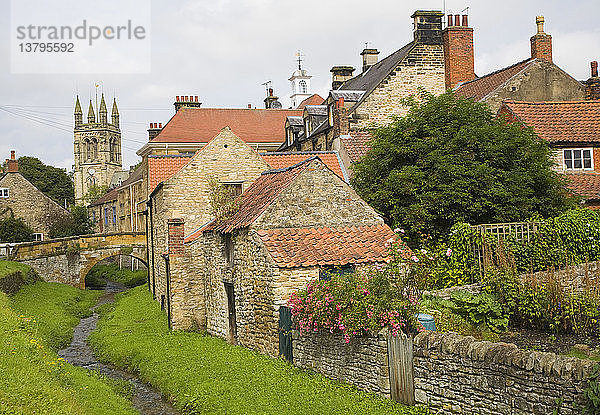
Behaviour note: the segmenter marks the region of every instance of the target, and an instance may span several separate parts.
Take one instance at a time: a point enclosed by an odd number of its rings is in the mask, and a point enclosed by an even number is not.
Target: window
[[[43,238],[43,233],[33,233],[34,239],[36,241],[41,241],[45,240]]]
[[[333,105],[329,105],[328,108],[328,120],[329,126],[333,126]]]
[[[243,184],[241,183],[223,183],[224,187],[231,192],[232,197],[236,197],[242,194]]]
[[[104,224],[107,225],[108,225],[108,208],[104,208]]]
[[[96,222],[96,212],[94,211],[92,211],[92,223],[95,224]]]
[[[350,274],[354,272],[354,265],[350,264],[344,265],[337,265],[333,266],[333,265],[324,266],[320,267],[319,274],[319,279],[323,281],[329,281],[332,276],[341,276]]]
[[[226,266],[231,267],[234,265],[234,250],[232,236],[231,234],[225,234],[224,236],[225,254]]]
[[[302,79],[299,83],[299,89],[301,94],[306,94],[307,92],[307,83],[303,80]]]
[[[592,149],[564,149],[564,158],[565,168],[570,170],[581,169],[593,169],[592,154]]]
[[[9,189],[7,188],[0,188],[0,198],[9,198]]]
[[[115,224],[116,224],[117,221],[116,206],[112,206],[112,216],[113,218],[112,223]]]

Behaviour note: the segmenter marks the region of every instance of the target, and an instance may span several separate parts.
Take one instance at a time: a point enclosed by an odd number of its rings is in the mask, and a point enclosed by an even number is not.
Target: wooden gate
[[[291,331],[292,325],[292,319],[291,308],[283,306],[279,307],[279,355],[284,357],[289,363],[293,362],[292,341],[292,335]]]
[[[414,388],[413,351],[413,339],[401,333],[396,337],[389,335],[387,341],[391,398],[396,401],[409,405],[415,405]]]

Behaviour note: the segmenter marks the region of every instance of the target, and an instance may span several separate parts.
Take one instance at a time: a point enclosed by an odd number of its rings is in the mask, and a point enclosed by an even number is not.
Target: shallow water
[[[133,406],[143,415],[174,415],[178,413],[168,401],[155,389],[129,373],[105,364],[101,363],[94,357],[92,348],[87,343],[88,336],[96,327],[99,317],[95,311],[92,316],[82,319],[74,331],[72,342],[68,347],[58,352],[59,356],[63,358],[70,364],[92,370],[96,370],[110,378],[129,381],[133,386],[134,392],[132,399]],[[104,294],[92,309],[93,310],[100,305],[113,302],[115,294],[125,290],[125,286],[108,280]]]

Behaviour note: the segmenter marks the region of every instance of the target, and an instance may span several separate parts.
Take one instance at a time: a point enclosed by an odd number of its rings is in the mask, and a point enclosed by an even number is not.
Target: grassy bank
[[[93,267],[87,275],[85,283],[87,288],[96,289],[103,289],[106,285],[106,279],[117,282],[118,282],[130,288],[145,284],[147,280],[147,270],[142,270],[132,271],[126,268],[120,269],[117,264],[111,263],[113,264],[99,264]]]
[[[241,347],[236,347],[226,344],[223,340],[196,333],[168,332],[166,317],[147,291],[147,286],[141,286],[121,295],[115,305],[104,306],[98,328],[90,338],[90,342],[102,359],[140,373],[140,377],[150,382],[164,393],[174,399],[176,407],[188,414],[207,413],[276,414],[390,414],[424,414],[423,410],[407,408],[392,401],[358,391],[353,387],[328,380],[322,376],[302,371],[281,360],[272,359]]]
[[[119,394],[123,386],[94,373],[68,364],[57,357],[56,350],[69,342],[73,328],[79,321],[78,316],[86,314],[86,308],[97,300],[97,293],[87,293],[70,286],[41,282],[25,286],[13,297],[0,292],[0,413],[17,414],[136,414],[129,401]]]

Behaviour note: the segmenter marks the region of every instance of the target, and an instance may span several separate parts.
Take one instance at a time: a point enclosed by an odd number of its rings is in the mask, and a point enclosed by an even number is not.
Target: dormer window
[[[583,149],[566,149],[563,151],[564,159],[564,165],[567,170],[589,170],[593,169],[593,153],[591,148]]]
[[[9,198],[9,189],[7,188],[0,188],[0,198]]]

